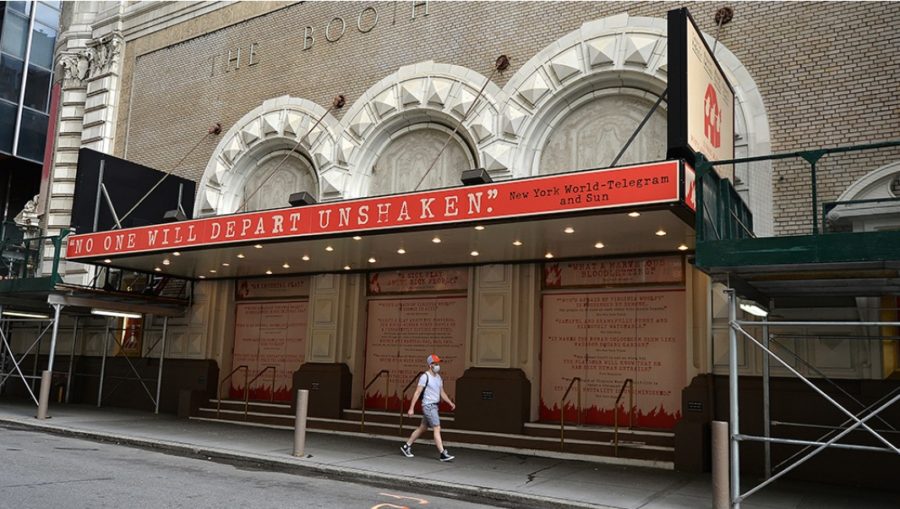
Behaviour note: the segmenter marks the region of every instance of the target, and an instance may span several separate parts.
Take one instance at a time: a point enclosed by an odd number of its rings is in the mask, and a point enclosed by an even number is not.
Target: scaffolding
[[[102,406],[104,388],[107,377],[106,370],[111,338],[118,347],[120,353],[125,351],[125,346],[116,335],[112,323],[112,318],[107,317],[103,344],[100,375],[96,375],[74,372],[79,324],[84,315],[77,306],[68,306],[73,317],[72,338],[72,347],[68,357],[68,365],[65,371],[55,371],[57,342],[61,317],[71,298],[53,294],[48,297],[48,305],[53,312],[45,317],[31,308],[27,312],[12,310],[0,303],[0,390],[11,379],[20,379],[38,410],[38,419],[47,418],[50,392],[54,376],[65,377],[65,402],[69,404],[73,376],[99,376],[97,407]],[[151,379],[143,378],[127,354],[123,356],[135,377],[114,377],[120,381],[113,391],[126,381],[138,381],[154,407],[154,413],[159,413],[168,331],[169,314],[162,314],[162,335],[143,354],[150,357],[159,345],[157,376]],[[10,331],[14,323],[30,323],[37,323],[39,327],[38,334],[23,352],[17,354],[13,348]],[[50,342],[47,367],[39,376],[37,370],[42,340],[50,331]],[[34,362],[31,376],[25,373],[22,364],[29,355],[33,356]],[[146,382],[155,382],[155,391],[151,391]],[[36,394],[34,383],[40,379],[39,389]],[[155,314],[166,311],[154,308]]]
[[[738,319],[737,304],[738,298],[734,289],[727,289],[729,317],[729,439],[730,472],[729,506],[738,509],[742,501],[790,472],[828,448],[891,453],[900,456],[900,448],[884,436],[886,430],[875,429],[867,422],[877,419],[891,431],[896,431],[895,427],[880,417],[882,412],[900,400],[900,388],[890,392],[867,406],[851,395],[845,394],[864,408],[856,413],[833,398],[771,349],[769,327],[828,326],[900,326],[900,322],[881,321],[873,322],[811,321],[771,321],[766,318],[760,321]],[[829,430],[817,440],[803,440],[771,437],[771,424],[778,423],[770,418],[769,368],[769,358],[774,360],[848,418],[840,426],[824,427]],[[740,433],[740,417],[738,364],[739,336],[764,352],[762,388],[763,394],[763,436]],[[765,480],[741,493],[740,470],[740,442],[762,442],[764,446]],[[771,444],[803,446],[801,450],[776,465],[777,472],[773,473],[771,462]],[[841,439],[860,428],[873,436],[883,447],[857,444],[839,443]],[[762,338],[758,339],[743,327],[747,326],[762,327]],[[856,340],[881,339],[881,337],[865,338],[861,337]],[[797,423],[789,423],[793,425],[813,426]],[[825,376],[827,383],[833,383]],[[795,356],[790,350],[781,347]]]

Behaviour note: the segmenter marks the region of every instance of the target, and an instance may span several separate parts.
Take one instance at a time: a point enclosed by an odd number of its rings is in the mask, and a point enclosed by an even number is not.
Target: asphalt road
[[[374,487],[321,477],[313,477],[257,470],[251,466],[231,465],[111,444],[100,443],[24,430],[0,427],[0,508],[97,508],[101,507],[182,508],[244,507],[389,509],[408,507],[468,509],[496,507],[384,487]]]

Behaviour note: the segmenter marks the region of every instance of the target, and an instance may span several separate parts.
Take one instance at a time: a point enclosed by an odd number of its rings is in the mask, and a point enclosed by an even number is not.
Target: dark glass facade
[[[57,39],[60,10],[59,2],[0,2],[0,153],[6,154],[40,163],[43,159],[49,120],[50,96],[53,79],[53,49]]]

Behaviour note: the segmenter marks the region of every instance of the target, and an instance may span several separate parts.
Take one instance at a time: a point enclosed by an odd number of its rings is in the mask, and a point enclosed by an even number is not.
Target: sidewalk
[[[440,463],[433,445],[419,442],[414,446],[415,458],[405,458],[399,452],[400,438],[396,442],[313,432],[307,434],[305,459],[292,457],[293,431],[288,431],[178,419],[174,417],[119,409],[72,405],[52,405],[50,411],[52,418],[45,421],[34,419],[36,409],[32,404],[0,402],[0,425],[10,425],[95,440],[106,441],[229,462],[250,462],[266,469],[291,472],[324,474],[343,480],[399,487],[426,492],[449,493],[486,504],[501,502],[519,507],[582,507],[627,509],[676,508],[711,508],[710,476],[644,468],[537,457],[468,448],[450,448],[458,458],[450,463]],[[767,488],[741,504],[745,509],[856,508],[878,509],[896,508],[897,493],[870,492],[820,484],[784,481]],[[746,486],[756,482],[747,478]]]

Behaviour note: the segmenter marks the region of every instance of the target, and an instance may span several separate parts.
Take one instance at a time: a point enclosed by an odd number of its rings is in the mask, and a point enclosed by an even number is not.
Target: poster
[[[130,357],[141,357],[143,345],[143,318],[123,318],[121,321],[121,328],[114,333],[118,336],[114,356],[118,356],[122,355]]]
[[[236,304],[235,337],[233,356],[233,366],[247,365],[248,380],[253,378],[264,369],[270,368],[249,386],[249,400],[291,401],[293,374],[305,360],[308,301],[304,301],[264,302],[246,302]],[[245,384],[243,373],[239,372],[231,378],[230,398],[243,400]]]
[[[540,416],[542,420],[558,421],[560,417],[559,402],[572,377],[577,376],[582,379],[582,422],[588,424],[613,425],[615,401],[624,380],[630,378],[634,380],[634,427],[672,429],[681,416],[681,390],[686,384],[685,366],[686,356],[685,292],[680,289],[624,292],[554,294],[543,296],[542,364]],[[565,405],[566,421],[576,422],[576,394],[573,389]],[[627,389],[618,407],[620,426],[628,423],[628,393]]]
[[[550,263],[544,264],[544,288],[580,287],[627,286],[653,284],[684,284],[684,276],[683,257],[679,255],[664,256],[612,259],[568,262]]]
[[[370,295],[393,294],[409,293],[413,291],[430,292],[463,291],[467,289],[469,272],[468,268],[452,268],[450,269],[432,269],[387,271],[370,273],[368,277],[368,291]]]
[[[368,312],[365,377],[366,383],[372,380],[379,371],[387,369],[390,373],[387,389],[383,378],[374,383],[365,394],[366,408],[401,410],[401,391],[420,372],[426,370],[426,358],[433,353],[437,354],[442,360],[440,373],[444,383],[444,389],[452,400],[455,395],[455,381],[462,375],[465,368],[465,344],[467,317],[467,298],[461,297],[372,300],[368,302]],[[412,383],[405,395],[405,406],[414,393],[416,383]],[[442,403],[441,410],[450,410]]]
[[[277,299],[296,297],[305,297],[309,295],[310,281],[310,276],[297,276],[295,277],[263,278],[259,279],[242,279],[236,282],[235,290],[237,300],[256,299],[262,298]]]

